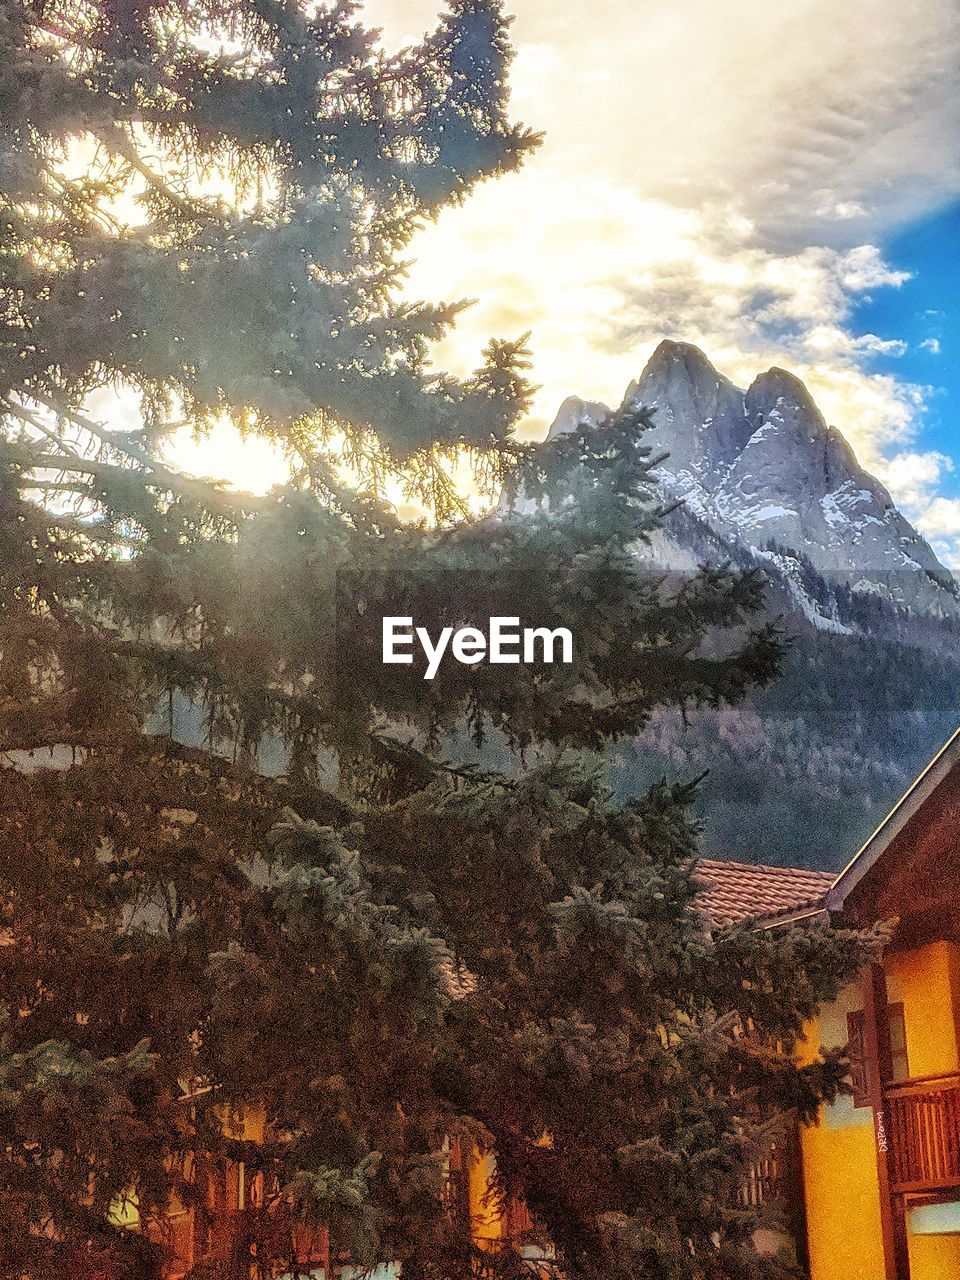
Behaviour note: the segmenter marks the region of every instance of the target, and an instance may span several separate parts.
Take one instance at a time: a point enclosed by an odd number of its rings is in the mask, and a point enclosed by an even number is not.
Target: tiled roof
[[[475,993],[478,985],[476,975],[464,966],[451,960],[441,962],[439,967],[441,979],[447,993],[452,1000],[459,1000]]]
[[[800,868],[753,865],[730,861],[703,859],[697,864],[696,877],[705,886],[699,901],[711,924],[721,927],[760,918],[775,917],[823,905],[825,894],[836,878],[833,873]]]

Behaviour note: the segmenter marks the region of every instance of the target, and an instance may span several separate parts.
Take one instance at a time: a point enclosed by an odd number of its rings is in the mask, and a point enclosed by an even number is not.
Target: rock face
[[[689,344],[665,340],[657,347],[638,380],[629,386],[623,403],[642,404],[655,410],[651,444],[669,455],[659,470],[665,489],[725,545],[753,553],[797,584],[801,562],[832,581],[843,581],[854,591],[879,595],[897,605],[952,618],[960,612],[956,585],[927,543],[897,509],[885,487],[862,468],[839,430],[827,425],[802,381],[777,367],[760,374],[745,392],[716,370],[701,350]],[[547,438],[602,421],[609,411],[604,406],[571,398],[565,401]],[[660,546],[659,555],[670,546],[682,560],[682,532]]]
[[[620,796],[635,796],[660,777],[704,778],[695,803],[707,852],[716,857],[830,867],[860,845],[956,724],[960,695],[960,592],[929,546],[898,511],[884,487],[862,468],[840,432],[827,425],[802,382],[781,368],[761,373],[745,391],[717,372],[703,353],[687,343],[663,342],[624,399],[654,409],[650,444],[668,459],[658,468],[667,499],[683,499],[637,554],[657,569],[692,574],[704,563],[725,563],[764,573],[768,611],[791,640],[779,678],[733,707],[694,707],[682,718],[671,708],[659,709],[635,743],[619,743],[609,757],[610,781]],[[571,398],[565,402],[550,434],[559,435],[601,424],[610,416],[605,406]],[[518,518],[537,509],[535,501],[521,499],[509,507]]]
[[[624,401],[635,401],[657,409],[655,417],[657,442],[670,452],[669,470],[686,483],[709,489],[716,485],[741,453],[751,434],[751,428],[746,418],[743,393],[717,371],[702,352],[692,345],[665,341],[655,351],[639,380],[628,388]]]
[[[570,396],[563,402],[551,427],[547,438],[551,439],[557,436],[574,432],[586,426],[596,426],[610,414],[611,410],[604,403],[584,401],[574,396]]]

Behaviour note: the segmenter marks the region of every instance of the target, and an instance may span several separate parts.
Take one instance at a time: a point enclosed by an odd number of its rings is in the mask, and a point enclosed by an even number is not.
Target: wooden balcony
[[[960,1190],[960,1073],[946,1076],[920,1078],[889,1085],[885,1091],[891,1175],[891,1191],[898,1194]]]

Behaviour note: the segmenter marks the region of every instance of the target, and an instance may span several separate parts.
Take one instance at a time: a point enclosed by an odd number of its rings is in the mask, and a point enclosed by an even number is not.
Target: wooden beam
[[[891,1157],[889,1146],[890,1129],[883,1087],[892,1079],[892,1055],[889,1030],[888,1002],[885,973],[880,963],[870,963],[863,972],[864,1022],[864,1047],[867,1093],[872,1110],[880,1199],[881,1229],[884,1259],[884,1280],[910,1280],[903,1199],[892,1192]]]

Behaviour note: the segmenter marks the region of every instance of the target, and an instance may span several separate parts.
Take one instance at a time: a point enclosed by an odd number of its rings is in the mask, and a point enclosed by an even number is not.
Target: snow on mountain
[[[561,435],[569,434],[584,427],[596,426],[611,414],[611,409],[603,403],[584,401],[574,396],[570,396],[563,402],[549,431],[547,438],[549,440]]]
[[[706,562],[763,572],[769,613],[791,638],[778,679],[734,707],[692,707],[682,718],[671,708],[659,709],[635,743],[622,742],[610,755],[610,778],[619,796],[634,796],[660,777],[704,778],[695,804],[709,854],[817,866],[830,865],[837,849],[857,847],[956,722],[960,695],[960,595],[952,578],[878,481],[862,468],[840,432],[827,425],[802,382],[782,369],[769,369],[742,390],[716,370],[704,354],[690,344],[663,342],[625,395],[625,404],[641,403],[654,409],[649,442],[655,455],[669,454],[659,469],[666,507],[681,499],[637,554],[668,578],[694,572]],[[549,434],[551,438],[601,425],[612,416],[606,406],[571,397],[563,403]],[[523,493],[500,503],[499,518],[523,518],[543,508]],[[562,506],[575,511],[578,498],[573,483]]]
[[[657,347],[638,380],[628,387],[623,404],[641,404],[654,410],[650,444],[669,455],[657,472],[671,498],[682,499],[685,516],[672,521],[653,551],[658,562],[677,568],[690,564],[689,544],[695,525],[699,542],[708,529],[716,544],[711,558],[753,559],[765,563],[787,586],[801,613],[828,630],[841,626],[810,598],[810,569],[830,584],[843,583],[854,593],[873,594],[912,611],[946,617],[960,616],[960,594],[950,574],[926,542],[898,510],[884,486],[861,467],[841,432],[825,422],[802,381],[783,369],[770,368],[743,391],[716,370],[703,352],[691,344],[666,340]],[[547,438],[597,424],[610,415],[606,406],[571,397],[564,402]]]

